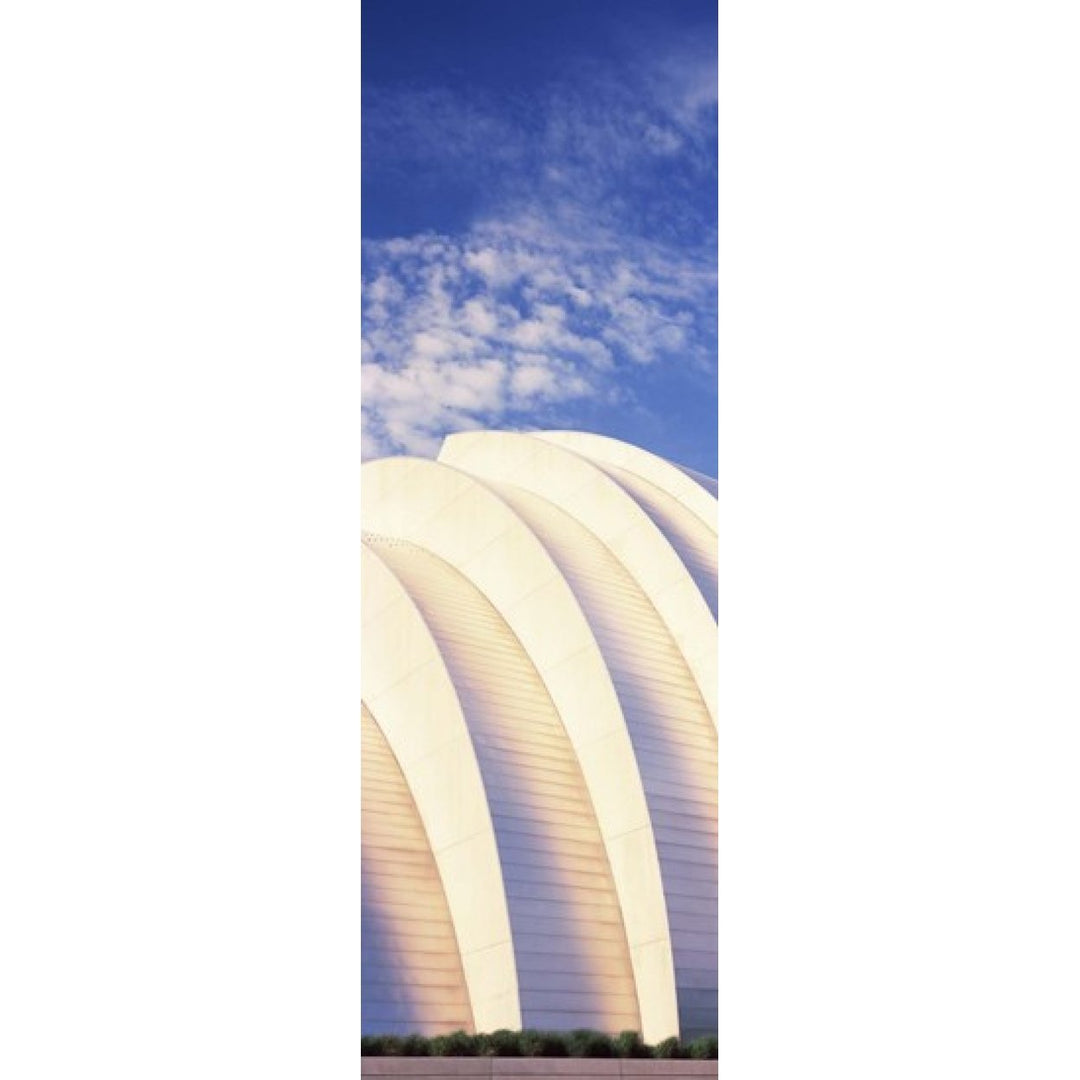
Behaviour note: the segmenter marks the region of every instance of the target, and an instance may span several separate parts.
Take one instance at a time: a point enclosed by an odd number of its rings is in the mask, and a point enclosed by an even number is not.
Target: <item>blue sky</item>
[[[363,435],[365,456],[435,453],[444,433],[471,428],[579,428],[626,439],[716,476],[716,0],[364,0],[362,15],[363,281]]]

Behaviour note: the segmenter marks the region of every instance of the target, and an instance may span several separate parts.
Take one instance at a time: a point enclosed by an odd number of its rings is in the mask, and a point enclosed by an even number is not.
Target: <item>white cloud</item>
[[[379,274],[370,284],[367,289],[367,297],[372,302],[379,305],[403,299],[403,289],[399,282],[385,274]]]
[[[537,364],[530,363],[519,366],[512,372],[511,385],[512,391],[524,398],[543,395],[550,395],[556,390],[558,383],[554,373],[545,363]]]
[[[494,249],[486,248],[477,251],[470,251],[465,253],[464,261],[467,267],[478,272],[489,282],[497,282],[501,276],[501,271],[498,253]]]
[[[509,427],[573,425],[575,411],[601,406],[646,410],[629,388],[635,377],[654,384],[666,364],[712,374],[715,368],[715,218],[707,194],[716,168],[716,76],[714,39],[652,36],[618,67],[566,61],[563,80],[511,101],[439,89],[377,87],[365,100],[364,151],[381,178],[436,201],[447,178],[475,193],[484,215],[458,236],[433,232],[364,242],[362,448],[366,457],[395,453],[434,454],[444,433],[494,424]]]
[[[645,143],[658,154],[669,155],[676,153],[683,147],[683,140],[675,130],[651,123],[646,125],[642,133]]]
[[[586,209],[589,220],[632,226],[646,221],[661,222],[664,229],[679,228],[685,240],[713,224],[711,211],[685,201],[685,181],[695,179],[708,185],[716,166],[716,40],[691,37],[658,40],[652,35],[618,65],[566,63],[561,79],[508,100],[471,89],[374,87],[366,100],[363,137],[368,161],[390,184],[397,180],[436,200],[443,177],[478,192],[485,206],[542,205],[549,215],[558,216],[568,202],[570,215]],[[499,249],[480,245],[469,254],[468,267],[495,285],[503,286],[526,269]]]
[[[464,329],[473,334],[482,336],[494,334],[498,326],[498,320],[491,303],[482,298],[475,297],[463,303],[461,311],[461,322]]]
[[[453,346],[440,335],[424,331],[413,336],[412,351],[414,355],[423,358],[437,359],[453,353]]]
[[[557,331],[540,319],[528,319],[520,321],[511,334],[511,339],[514,344],[526,348],[539,348],[550,342],[554,343]]]
[[[530,215],[482,224],[462,238],[429,235],[368,242],[364,252],[371,284],[365,288],[363,379],[364,455],[400,453],[434,454],[444,433],[480,426],[562,422],[549,410],[587,401],[608,402],[622,394],[618,379],[622,366],[664,363],[711,365],[715,269],[696,254],[618,236],[597,227],[565,233]]]

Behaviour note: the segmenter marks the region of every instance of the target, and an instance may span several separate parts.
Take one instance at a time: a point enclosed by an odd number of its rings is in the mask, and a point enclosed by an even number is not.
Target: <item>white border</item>
[[[0,927],[0,1073],[12,1077],[355,1077],[359,1069],[359,505],[359,4],[277,6],[232,0],[151,6],[107,1],[102,4],[6,5],[0,19],[0,335],[0,461],[4,507],[0,569],[0,848],[3,878]]]
[[[1074,5],[997,6],[945,1],[913,4],[726,3],[721,13],[721,714],[721,1074],[729,1080],[753,1077],[1066,1077],[1080,1069],[1075,1019],[1080,1005],[1080,875],[1076,856],[1080,803],[1079,625],[1080,320],[1077,316],[1080,166],[1077,131],[1079,15]]]

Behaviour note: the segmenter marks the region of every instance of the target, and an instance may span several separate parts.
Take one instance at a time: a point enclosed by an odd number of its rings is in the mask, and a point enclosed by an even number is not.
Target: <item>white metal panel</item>
[[[708,991],[678,985],[679,968],[697,954],[716,956],[717,946],[716,744],[713,724],[683,655],[640,587],[608,548],[582,524],[548,501],[507,483],[492,486],[541,539],[574,590],[594,632],[619,696],[632,742],[646,734],[652,746],[662,745],[662,757],[650,750],[637,758],[654,826],[660,827],[656,840],[665,889],[697,900],[692,928],[682,912],[668,911],[675,968],[681,1033],[689,1038],[715,1029],[716,988]],[[674,820],[678,819],[677,842],[669,838]],[[706,1016],[708,992],[712,993],[712,1015]]]
[[[430,628],[455,687],[471,735],[502,735],[504,750],[490,754],[483,742],[474,743],[495,830],[513,935],[523,1025],[537,1026],[534,1013],[560,1013],[559,1028],[579,1027],[582,1014],[602,1018],[597,1026],[609,1031],[641,1028],[627,940],[603,842],[574,752],[543,683],[512,632],[490,604],[457,570],[418,546],[369,541],[408,592]],[[566,952],[587,960],[586,974],[567,987],[533,964],[535,956]],[[539,913],[527,890],[536,883],[562,889],[562,904]],[[565,839],[560,829],[575,823],[585,834],[572,842]],[[543,739],[549,752],[542,756],[532,753],[538,739]]]
[[[447,891],[450,913],[469,911],[473,943],[483,937],[477,910],[499,918],[487,890],[469,876],[486,844],[494,850],[510,958],[497,949],[473,951],[474,970],[463,948],[466,984],[489,1003],[513,997],[530,1025],[632,1027],[636,1004],[647,1040],[716,1030],[716,808],[715,671],[715,485],[698,475],[614,440],[577,433],[541,433],[536,437],[484,434],[451,438],[443,452],[458,468],[415,459],[392,459],[364,466],[364,525],[382,537],[368,539],[408,582],[404,606],[384,589],[365,602],[365,624],[388,631],[364,655],[382,705],[399,717],[394,740],[408,783],[426,793],[418,803]],[[379,1030],[406,1030],[405,1010],[420,1001],[436,1011],[444,958],[431,954],[435,967],[417,977],[415,997],[390,986],[379,1005]],[[403,851],[398,868],[403,883],[423,878],[423,864]],[[405,896],[393,908],[398,920],[418,917],[424,906]],[[395,808],[373,809],[373,827],[393,827]],[[418,928],[414,940],[422,945],[438,935]]]
[[[715,620],[717,616],[717,596],[718,574],[716,534],[691,513],[674,497],[656,485],[630,471],[610,464],[598,463],[597,467],[603,470],[640,504],[676,551],[697,585]]]
[[[479,1030],[520,1027],[521,1019],[511,931],[494,832],[478,766],[458,699],[437,647],[420,614],[395,577],[366,543],[362,549],[364,627],[361,674],[364,696],[407,782],[437,865],[457,938],[474,1021]]]
[[[417,459],[385,459],[365,464],[364,528],[374,534],[411,541],[444,559],[476,585],[511,628],[547,686],[580,763],[602,834],[626,928],[644,1037],[654,1042],[679,1032],[673,961],[661,873],[645,795],[626,725],[607,667],[574,593],[542,545],[520,519],[484,485],[454,468]],[[527,881],[529,899],[551,898],[551,885]],[[466,954],[466,976],[472,985]]]
[[[654,496],[649,502],[635,497],[615,476],[616,471],[545,438],[510,432],[479,431],[455,434],[445,438],[438,460],[484,478],[529,490],[555,504],[582,523],[609,548],[642,589],[676,641],[685,644],[684,654],[715,725],[717,676],[716,645],[716,538],[689,509],[661,490],[622,471],[638,487],[652,490]],[[688,576],[699,585],[699,598],[683,587]]]
[[[431,1034],[474,1027],[457,943],[438,870],[417,809],[400,768],[368,707],[364,704],[361,717],[362,791],[367,810],[362,813],[362,1031],[385,1031],[387,1022],[401,1023],[418,1032]]]
[[[702,485],[694,473],[640,448],[613,438],[592,433],[565,431],[542,431],[534,433],[537,437],[562,445],[595,461],[616,465],[634,473],[672,495],[716,534],[718,526],[718,507],[715,487]]]

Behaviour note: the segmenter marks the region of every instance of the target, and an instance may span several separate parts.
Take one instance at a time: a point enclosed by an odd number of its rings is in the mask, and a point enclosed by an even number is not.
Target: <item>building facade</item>
[[[363,465],[362,848],[363,1031],[397,1033],[524,1028],[638,1030],[649,1042],[716,1032],[717,1002],[716,486],[712,480],[607,437],[567,432],[470,432],[446,438],[437,460],[391,457]]]

